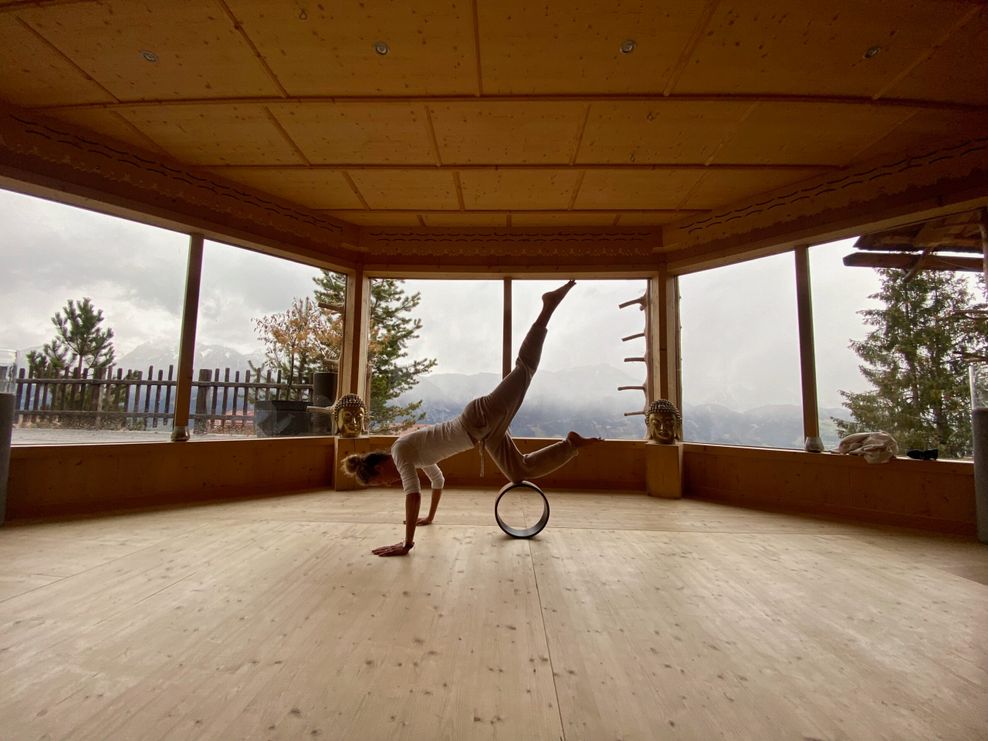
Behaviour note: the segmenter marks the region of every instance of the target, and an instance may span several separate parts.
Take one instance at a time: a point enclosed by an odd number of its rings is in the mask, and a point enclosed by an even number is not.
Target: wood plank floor
[[[973,541],[735,508],[707,502],[654,500],[644,496],[550,493],[553,509],[549,527],[531,542],[507,539],[493,524],[491,491],[448,490],[435,525],[420,530],[410,558],[381,560],[369,549],[400,540],[403,499],[394,491],[328,492],[0,529],[0,739],[567,739],[988,739],[988,548]]]

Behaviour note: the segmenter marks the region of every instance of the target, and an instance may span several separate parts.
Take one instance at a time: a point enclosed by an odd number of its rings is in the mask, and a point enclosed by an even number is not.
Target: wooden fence
[[[28,427],[57,426],[108,429],[152,430],[172,427],[177,383],[174,366],[169,364],[167,371],[149,366],[147,372],[107,368],[90,375],[90,370],[68,370],[56,377],[26,377],[25,369],[20,369],[16,382],[15,398],[16,402],[15,425]],[[285,383],[281,373],[244,371],[216,368],[198,370],[197,379],[193,381],[189,420],[197,432],[254,433],[254,402],[293,398],[306,401],[311,400],[312,384]]]

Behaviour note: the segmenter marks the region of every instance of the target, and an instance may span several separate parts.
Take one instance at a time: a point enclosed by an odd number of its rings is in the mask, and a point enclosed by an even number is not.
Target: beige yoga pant
[[[460,416],[467,432],[475,442],[482,443],[502,472],[513,483],[545,475],[561,467],[577,455],[577,450],[565,439],[534,452],[523,455],[516,447],[508,431],[510,423],[520,407],[539,363],[547,330],[544,326],[533,325],[521,345],[515,367],[490,394],[473,400],[467,404]]]

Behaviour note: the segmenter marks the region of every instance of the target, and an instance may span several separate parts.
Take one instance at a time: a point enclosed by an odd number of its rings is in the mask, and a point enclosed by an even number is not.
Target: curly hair
[[[367,486],[372,478],[378,473],[377,469],[382,462],[390,457],[390,453],[383,451],[373,451],[368,453],[347,455],[342,461],[341,468],[344,472],[357,480],[360,484]]]

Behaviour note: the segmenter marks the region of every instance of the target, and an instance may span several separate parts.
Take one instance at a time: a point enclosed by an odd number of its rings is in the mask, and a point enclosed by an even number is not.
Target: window
[[[754,446],[804,449],[793,254],[787,253],[680,277],[683,421],[684,439],[689,441]]]
[[[372,417],[375,429],[396,431],[412,424],[432,424],[450,419],[460,413],[467,402],[492,390],[500,380],[502,335],[503,282],[499,280],[415,280],[391,281],[375,280],[378,311],[372,310],[372,366],[376,375],[372,400]],[[403,358],[398,347],[386,345],[391,337],[408,331],[410,325],[403,329],[394,325],[401,317],[391,317],[384,307],[413,303],[406,316],[409,321],[421,321],[421,326],[407,340]]]
[[[511,426],[511,434],[520,437],[563,437],[572,429],[585,436],[598,436],[610,439],[641,439],[645,437],[644,416],[625,416],[626,412],[642,411],[645,406],[644,393],[639,390],[618,391],[619,386],[640,386],[645,383],[646,367],[642,362],[624,362],[624,358],[645,356],[645,340],[640,338],[623,342],[621,338],[643,332],[646,316],[635,306],[619,309],[619,304],[645,295],[646,281],[638,280],[580,280],[551,318],[539,368],[521,408]],[[512,349],[516,354],[525,335],[541,310],[543,293],[561,286],[562,280],[515,280],[512,289]]]
[[[288,436],[330,432],[328,416],[310,414],[305,409],[314,403],[312,383],[324,388],[314,402],[323,407],[335,402],[342,315],[329,305],[343,302],[344,275],[207,240],[204,249],[189,431],[195,436]],[[340,293],[338,301],[325,295],[326,286]]]
[[[0,212],[4,226],[3,270],[0,279],[0,311],[5,319],[0,327],[0,347],[15,350],[17,367],[14,444],[52,444],[156,438],[166,439],[172,428],[167,404],[174,401],[174,390],[165,377],[157,384],[157,369],[150,379],[146,361],[154,347],[176,355],[179,341],[188,245],[186,235],[21,194],[0,190]],[[55,316],[61,320],[61,333],[52,321]]]

